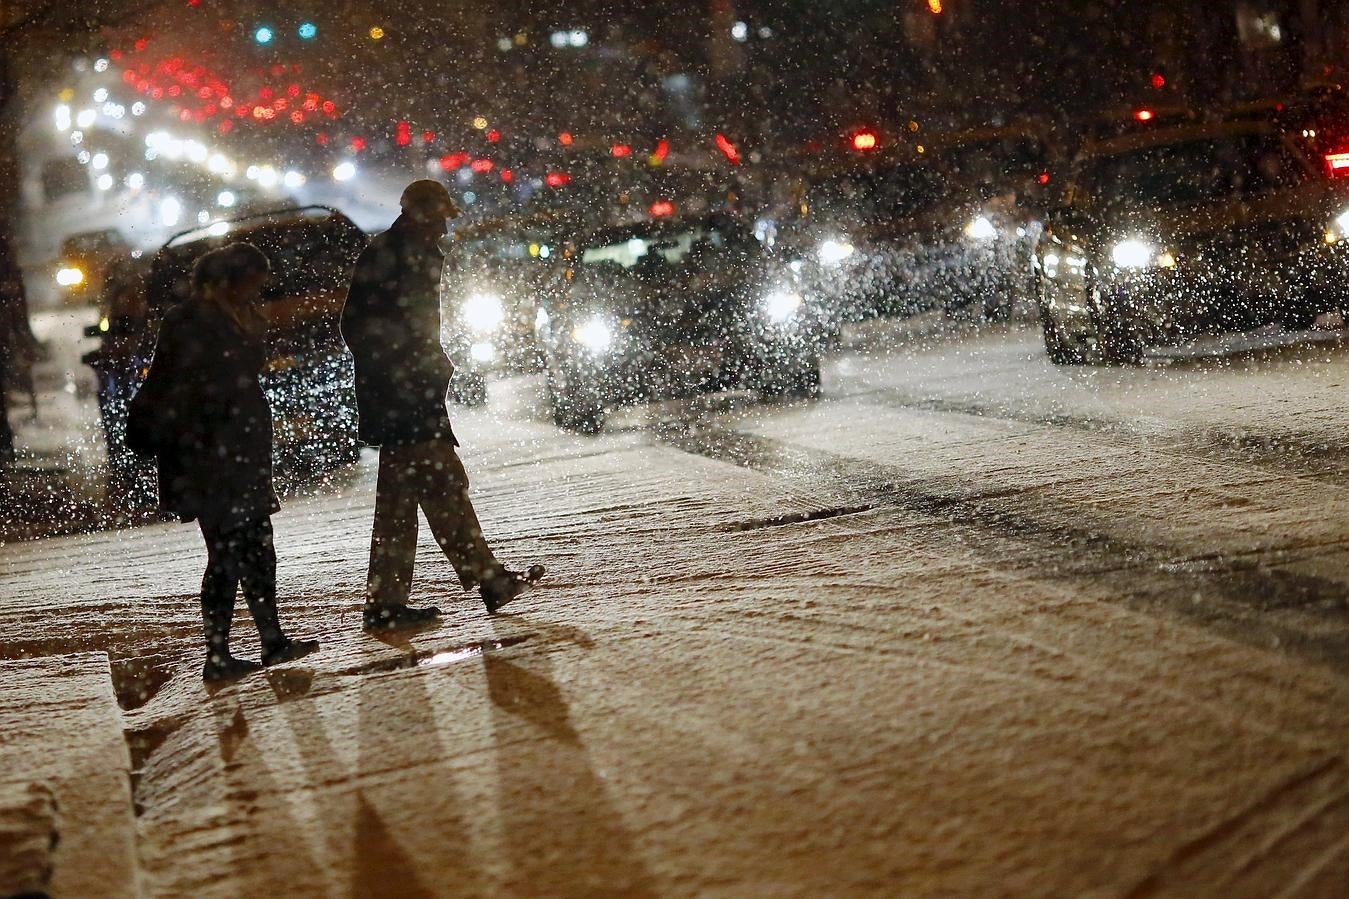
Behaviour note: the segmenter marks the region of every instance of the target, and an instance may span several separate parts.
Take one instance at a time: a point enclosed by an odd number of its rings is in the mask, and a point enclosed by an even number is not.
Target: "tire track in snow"
[[[1322,890],[1321,875],[1335,862],[1343,863],[1348,846],[1343,835],[1349,831],[1349,780],[1344,759],[1336,755],[1276,785],[1252,803],[1208,827],[1183,844],[1124,895],[1122,899],[1148,899],[1213,893],[1241,897],[1292,896],[1334,895]],[[1280,853],[1295,836],[1302,842],[1298,852]],[[1310,847],[1317,857],[1314,866],[1303,868],[1299,861],[1308,857]],[[1230,864],[1233,854],[1246,857],[1234,867]]]
[[[705,424],[671,423],[651,434],[654,441],[678,450],[784,478],[830,496],[827,506],[842,514],[864,507],[900,510],[921,515],[936,527],[948,530],[963,547],[983,553],[995,567],[1029,570],[1035,577],[1106,582],[1129,606],[1181,616],[1256,646],[1279,649],[1349,674],[1349,634],[1341,627],[1349,604],[1349,583],[1270,567],[1290,556],[1287,549],[1230,558],[1198,557],[1179,546],[1122,539],[1073,519],[1078,511],[1068,505],[1053,506],[1027,493],[1013,494],[1017,510],[995,505],[990,500],[1010,498],[1006,490],[987,495],[952,495],[940,486],[910,477],[902,469]],[[1281,610],[1281,620],[1272,620],[1270,610]]]
[[[1050,412],[966,399],[916,395],[893,387],[846,390],[830,398],[859,400],[887,407],[1071,429],[1113,442],[1126,438],[1131,445],[1143,439],[1150,449],[1218,463],[1261,468],[1341,486],[1349,484],[1349,452],[1339,435],[1304,432],[1262,433],[1226,431],[1211,427],[1196,431],[1148,433],[1134,429],[1128,421],[1081,414]]]

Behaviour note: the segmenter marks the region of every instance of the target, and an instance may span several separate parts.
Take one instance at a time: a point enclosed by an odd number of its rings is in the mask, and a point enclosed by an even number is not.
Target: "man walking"
[[[469,496],[467,475],[459,458],[445,403],[453,368],[442,346],[439,288],[443,259],[438,242],[447,234],[447,219],[460,215],[447,189],[436,181],[422,180],[408,185],[400,200],[402,213],[388,231],[374,238],[358,260],[341,320],[342,334],[354,356],[360,437],[366,444],[381,447],[364,617],[367,629],[387,629],[423,624],[441,613],[436,607],[413,609],[407,605],[416,550],[419,506],[465,591],[477,586],[488,612],[495,612],[543,575],[542,566],[532,566],[526,576],[507,570],[488,548]]]

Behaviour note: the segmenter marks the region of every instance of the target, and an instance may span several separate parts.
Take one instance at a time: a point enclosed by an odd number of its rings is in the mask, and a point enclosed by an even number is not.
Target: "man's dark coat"
[[[444,259],[437,245],[416,236],[406,216],[401,216],[388,231],[375,237],[359,257],[341,319],[342,334],[354,357],[360,439],[370,445],[407,445],[434,439],[454,439],[445,402],[453,367],[442,346],[439,285]]]

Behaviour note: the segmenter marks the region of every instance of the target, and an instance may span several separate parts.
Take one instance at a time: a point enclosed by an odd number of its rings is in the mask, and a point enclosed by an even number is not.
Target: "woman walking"
[[[231,655],[229,635],[236,594],[240,585],[261,638],[263,666],[292,661],[318,649],[317,640],[289,640],[281,629],[276,603],[276,560],[270,516],[280,508],[272,486],[272,429],[270,409],[258,379],[266,361],[266,321],[258,306],[270,270],[266,256],[251,244],[237,243],[206,253],[192,272],[192,297],[165,315],[149,374],[132,404],[127,437],[129,447],[157,456],[160,507],[186,521],[198,521],[209,554],[200,596],[208,651],[203,676],[208,681],[236,679],[260,668],[260,664]]]

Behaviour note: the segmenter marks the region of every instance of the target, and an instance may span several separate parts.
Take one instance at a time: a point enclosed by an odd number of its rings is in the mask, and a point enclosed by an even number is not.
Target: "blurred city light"
[[[852,139],[852,143],[853,149],[860,151],[866,151],[876,149],[878,142],[878,138],[875,132],[866,130],[855,133]]]
[[[718,149],[732,165],[739,165],[741,162],[741,157],[737,147],[723,134],[718,133],[715,138],[715,142]]]
[[[172,227],[178,224],[181,216],[181,204],[176,198],[168,197],[163,200],[160,205],[160,219],[162,224],[166,227]]]
[[[309,40],[315,38],[318,30],[316,25],[311,22],[304,22],[298,27],[297,32],[298,36],[302,39]]]
[[[355,165],[348,161],[338,164],[332,171],[332,175],[333,179],[339,182],[345,182],[354,178],[357,172]]]
[[[274,35],[272,29],[266,26],[262,26],[257,29],[254,34],[254,39],[258,44],[263,45],[270,43],[273,39]]]

